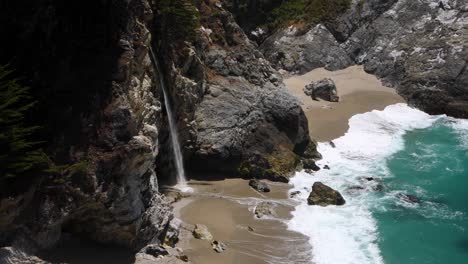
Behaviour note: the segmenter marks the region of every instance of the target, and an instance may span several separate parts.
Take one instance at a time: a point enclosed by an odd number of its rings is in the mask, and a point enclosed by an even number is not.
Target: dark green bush
[[[40,128],[37,126],[33,126],[26,124],[25,119],[27,114],[35,104],[29,93],[29,88],[20,84],[12,76],[12,71],[8,69],[4,66],[0,66],[0,181],[5,179],[12,178],[40,170],[46,169],[49,160],[47,156],[39,147],[42,142],[34,138],[34,134]]]
[[[330,21],[349,8],[351,4],[351,0],[288,0],[290,1],[285,1],[271,12],[271,17],[269,23],[270,27],[277,29],[292,24],[298,24],[302,23],[307,25]]]
[[[163,27],[163,31],[164,37],[170,40],[185,40],[192,41],[196,38],[197,30],[200,26],[199,12],[198,11],[191,0],[156,0],[156,9],[159,11],[160,19],[164,22]]]

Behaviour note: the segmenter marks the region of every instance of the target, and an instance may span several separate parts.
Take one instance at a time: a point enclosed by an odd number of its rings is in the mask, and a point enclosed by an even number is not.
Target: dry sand
[[[228,248],[224,253],[216,253],[211,247],[209,241],[194,239],[189,228],[183,232],[182,238],[178,246],[182,248],[192,263],[200,264],[241,263],[251,264],[262,263],[309,263],[310,259],[311,249],[307,238],[300,234],[287,230],[286,222],[290,217],[295,204],[286,196],[289,185],[282,183],[269,183],[272,189],[271,193],[259,193],[248,186],[248,181],[240,179],[226,179],[209,181],[189,181],[195,192],[189,197],[175,204],[175,215],[189,225],[198,224],[206,225],[216,240],[226,243]],[[304,75],[285,79],[286,84],[291,93],[298,97],[308,118],[310,133],[313,138],[319,141],[328,141],[343,135],[348,128],[348,121],[351,116],[377,109],[382,109],[391,104],[403,102],[402,98],[396,94],[394,90],[383,86],[377,78],[364,72],[361,66],[354,66],[344,70],[332,72],[321,69],[317,69]],[[308,83],[327,77],[333,79],[337,86],[340,102],[334,103],[319,101],[314,101],[303,93],[303,87]],[[270,201],[277,204],[276,210],[277,214],[274,219],[256,219],[253,212],[255,204],[263,200]],[[255,231],[248,231],[249,225]]]
[[[375,76],[365,73],[362,66],[352,66],[346,69],[332,72],[321,68],[300,76],[293,76],[284,80],[288,90],[301,101],[303,109],[308,119],[310,136],[320,142],[327,141],[343,136],[348,129],[348,122],[349,118],[356,114],[368,112],[374,110],[383,110],[386,106],[405,101],[391,88],[385,87]],[[324,78],[331,78],[336,84],[340,102],[336,103],[324,101],[315,101],[303,93],[304,86],[312,81],[317,81]]]

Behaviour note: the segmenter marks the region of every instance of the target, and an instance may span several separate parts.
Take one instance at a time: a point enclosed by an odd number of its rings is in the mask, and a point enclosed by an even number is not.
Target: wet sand
[[[368,112],[374,110],[383,110],[386,106],[405,101],[396,92],[393,88],[385,87],[375,76],[365,73],[362,66],[352,66],[346,69],[331,72],[321,68],[300,76],[293,76],[284,80],[288,90],[301,101],[303,109],[308,119],[309,125],[309,131],[312,138],[320,142],[329,141],[344,135],[348,129],[348,122],[349,118],[356,114]],[[338,103],[323,101],[315,101],[310,97],[304,94],[303,87],[313,81],[317,81],[324,78],[330,78],[335,82],[340,100]]]
[[[189,225],[182,237],[190,238],[178,244],[193,263],[253,263],[309,263],[311,251],[308,238],[302,235],[288,230],[285,221],[291,217],[290,213],[294,207],[294,203],[286,198],[289,184],[268,182],[272,190],[270,193],[259,193],[248,186],[248,181],[240,179],[228,179],[219,181],[189,181],[190,186],[195,190],[191,197],[175,204],[175,215]],[[228,248],[224,253],[217,253],[212,249],[209,241],[191,238],[191,231],[194,224],[205,224],[215,239],[226,244]],[[256,218],[253,212],[256,204],[262,201],[274,202],[276,215],[270,218]]]
[[[308,242],[308,238],[298,233],[287,230],[286,221],[291,218],[291,212],[294,208],[294,202],[287,198],[289,184],[268,182],[273,192],[268,193],[259,193],[248,186],[248,181],[240,179],[227,179],[211,181],[189,181],[194,191],[191,195],[175,204],[175,213],[186,225],[181,236],[181,241],[177,246],[182,248],[192,263],[214,264],[225,263],[310,263],[311,248]],[[376,109],[382,109],[389,105],[404,101],[393,89],[383,86],[377,78],[364,72],[361,66],[354,66],[344,70],[331,72],[320,68],[301,76],[294,76],[284,80],[290,92],[300,100],[309,122],[310,137],[322,142],[331,140],[341,136],[347,131],[349,118],[355,114],[367,112]],[[333,79],[337,87],[341,102],[335,103],[320,101],[314,101],[303,93],[303,87],[312,81],[316,81],[327,77]],[[212,249],[209,241],[194,239],[191,233],[194,224],[205,224],[216,240],[226,243],[228,248],[224,253],[217,253]],[[269,201],[275,203],[277,215],[272,219],[257,219],[253,212],[256,204],[261,201]],[[252,227],[254,231],[249,231],[248,227]]]

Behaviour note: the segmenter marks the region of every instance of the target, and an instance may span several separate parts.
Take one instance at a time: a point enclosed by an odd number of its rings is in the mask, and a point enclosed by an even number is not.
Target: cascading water
[[[158,63],[151,47],[149,48],[150,52],[153,59],[154,67],[159,76],[159,81],[162,88],[169,126],[170,131],[170,135],[174,157],[177,174],[177,183],[178,187],[182,190],[191,190],[187,186],[184,166],[183,162],[183,158],[179,142],[177,129],[174,117],[171,106],[166,89],[165,84],[160,71]]]

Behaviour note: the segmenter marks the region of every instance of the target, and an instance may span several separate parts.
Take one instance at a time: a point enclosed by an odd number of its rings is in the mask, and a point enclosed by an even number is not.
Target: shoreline
[[[312,249],[309,242],[309,237],[289,229],[287,223],[292,217],[292,213],[297,205],[297,201],[290,199],[288,193],[293,188],[291,184],[267,182],[272,190],[270,193],[260,193],[251,188],[248,184],[248,180],[238,179],[226,179],[213,181],[189,181],[189,185],[193,188],[193,193],[189,197],[175,203],[174,208],[175,216],[183,221],[184,225],[180,241],[176,246],[181,247],[192,263],[270,263],[311,263]],[[321,142],[333,140],[344,135],[348,129],[348,119],[355,115],[375,110],[381,110],[390,105],[405,101],[393,89],[383,86],[377,78],[369,74],[365,73],[362,66],[352,66],[343,70],[332,72],[322,69],[317,69],[300,76],[293,76],[284,80],[289,92],[298,98],[309,122],[309,132],[312,138]],[[334,103],[323,101],[314,101],[303,93],[303,87],[312,81],[316,81],[327,77],[332,79],[336,84],[340,102]],[[207,226],[214,239],[227,244],[227,250],[221,253],[216,253],[212,248],[209,241],[194,239],[191,232],[194,224],[202,224]],[[261,201],[269,201],[275,204],[276,217],[257,220],[253,212],[256,204]]]

